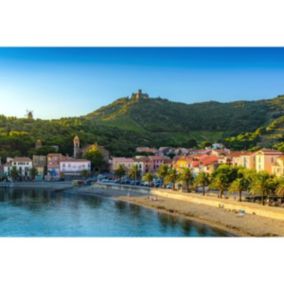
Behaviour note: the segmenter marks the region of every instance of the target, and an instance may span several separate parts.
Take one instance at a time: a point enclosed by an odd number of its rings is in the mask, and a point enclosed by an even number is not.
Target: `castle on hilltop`
[[[137,100],[145,99],[149,99],[149,95],[145,93],[142,93],[142,91],[140,88],[137,92],[132,94],[131,98]]]

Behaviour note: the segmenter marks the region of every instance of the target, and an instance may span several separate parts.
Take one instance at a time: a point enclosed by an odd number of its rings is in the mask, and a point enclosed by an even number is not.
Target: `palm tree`
[[[19,172],[15,166],[14,166],[11,168],[10,175],[13,181],[17,179],[19,176]]]
[[[241,203],[242,199],[242,195],[243,191],[248,191],[251,185],[252,180],[253,176],[255,173],[250,170],[240,167],[241,168],[238,168],[237,176],[238,176],[231,184],[229,188],[229,192],[238,192],[239,194],[239,200]]]
[[[35,181],[35,178],[38,174],[38,170],[34,167],[30,169],[30,175],[33,181],[34,179]]]
[[[278,185],[276,189],[276,195],[284,198],[284,177],[280,178],[278,181]]]
[[[165,178],[166,183],[172,183],[173,185],[173,190],[176,190],[175,185],[175,184],[178,179],[179,175],[176,169],[172,168],[170,168],[166,177]]]
[[[232,167],[228,165],[221,165],[213,172],[212,177],[212,181],[210,185],[211,188],[218,189],[219,191],[218,197],[221,198],[222,198],[224,193],[229,187],[232,182],[237,178],[237,174],[238,170],[236,167]]]
[[[130,169],[128,175],[131,179],[137,180],[140,176],[140,172],[138,166],[139,165],[133,165]]]
[[[158,177],[162,180],[162,184],[164,188],[164,181],[167,175],[168,175],[169,169],[170,169],[168,165],[164,164],[160,165],[160,166],[157,172]]]
[[[210,178],[209,174],[208,174],[204,172],[200,172],[196,177],[194,181],[194,185],[197,187],[201,186],[202,188],[203,196],[205,196],[205,187],[207,187],[210,183]]]
[[[270,187],[269,181],[271,177],[270,176],[267,172],[263,171],[262,172],[258,172],[255,176],[253,181],[252,184],[250,192],[254,195],[259,195],[259,193],[262,197],[262,204],[264,205],[265,196],[268,195]]]
[[[120,164],[116,170],[115,171],[115,177],[116,175],[119,179],[120,181],[122,177],[125,176],[126,172],[125,168],[123,167],[124,166]]]
[[[146,173],[143,177],[143,181],[145,181],[145,182],[149,183],[149,185],[152,183],[153,179],[154,178],[152,174],[148,172],[149,173]]]
[[[178,179],[186,185],[186,187],[187,193],[189,190],[189,185],[191,185],[193,181],[193,177],[192,172],[189,168],[183,168],[181,173],[179,174]]]
[[[248,188],[249,184],[247,179],[243,178],[238,178],[232,182],[229,188],[229,192],[238,192],[239,194],[239,200],[241,203],[242,199],[242,192],[246,190]]]

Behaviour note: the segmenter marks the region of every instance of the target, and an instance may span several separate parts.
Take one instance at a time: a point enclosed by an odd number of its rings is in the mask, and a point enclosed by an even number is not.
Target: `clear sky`
[[[162,97],[170,100],[190,103],[211,100],[226,102],[236,100],[250,100],[271,98],[284,93],[284,48],[0,48],[0,114],[23,117],[27,109],[33,110],[36,118],[56,118],[64,116],[76,116],[86,114],[121,97],[127,96],[138,89],[141,89],[153,97]]]

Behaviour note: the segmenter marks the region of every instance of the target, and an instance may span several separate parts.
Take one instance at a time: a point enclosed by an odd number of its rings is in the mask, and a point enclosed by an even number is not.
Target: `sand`
[[[211,206],[196,204],[186,201],[176,200],[171,198],[159,197],[139,192],[139,190],[128,190],[106,189],[102,189],[90,187],[82,187],[77,190],[78,193],[83,194],[94,195],[112,198],[152,209],[169,214],[178,216],[214,227],[231,233],[238,236],[256,236],[260,237],[267,236],[284,236],[284,221],[248,214],[241,217],[234,212],[221,208],[216,208]]]

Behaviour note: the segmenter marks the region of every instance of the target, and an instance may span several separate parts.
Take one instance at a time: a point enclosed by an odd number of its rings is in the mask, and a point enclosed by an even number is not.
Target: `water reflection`
[[[103,202],[103,198],[99,197],[96,196],[91,198],[88,196],[86,197],[81,197],[81,200],[87,205],[92,208],[97,208],[101,207]]]
[[[125,202],[121,201],[115,201],[115,206],[119,213],[125,213],[127,208],[127,204]]]
[[[69,193],[51,192],[39,189],[32,190],[14,189],[0,189],[0,236],[103,236],[118,236],[162,237],[169,236],[181,237],[188,236],[227,236],[228,234],[211,228],[205,225],[200,224],[167,214],[161,213],[135,205],[120,201],[116,201],[106,198],[86,196],[80,196],[71,192]]]
[[[141,207],[134,204],[128,204],[129,208],[129,210],[132,216],[137,217],[139,217],[141,214]]]

